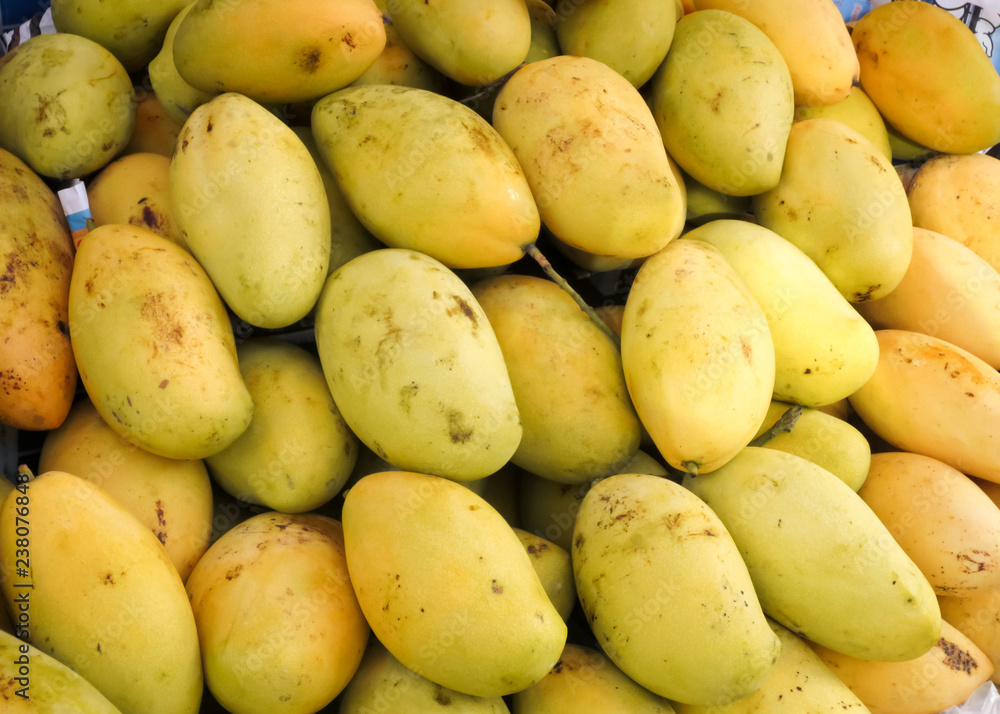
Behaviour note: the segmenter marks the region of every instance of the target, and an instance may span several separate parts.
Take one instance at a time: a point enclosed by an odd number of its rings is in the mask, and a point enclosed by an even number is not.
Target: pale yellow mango
[[[103,419],[123,438],[167,458],[198,459],[225,448],[248,427],[254,405],[238,371],[234,336],[226,309],[207,274],[190,254],[168,239],[137,227],[115,224],[97,227],[85,236],[77,251],[69,292],[68,322],[81,383]]]
[[[621,353],[626,384],[638,415],[665,461],[676,469],[704,474],[719,467],[741,450],[753,438],[768,409],[775,386],[775,348],[764,310],[719,249],[703,241],[685,238],[673,241],[642,264],[629,291],[622,320]]]
[[[778,184],[794,112],[793,87],[789,69],[775,44],[753,22],[726,10],[707,9],[685,14],[678,22],[671,49],[651,82],[652,110],[666,150],[685,172],[706,186],[727,195],[750,196],[773,188]]]
[[[851,36],[860,65],[860,84],[888,123],[910,140],[933,150],[949,153],[972,153],[987,149],[1000,141],[1000,124],[995,120],[1000,111],[1000,77],[976,36],[961,19],[942,7],[919,0],[903,0],[879,5],[864,15],[855,23]]]
[[[437,684],[472,696],[493,697],[515,693],[541,680],[557,661],[566,643],[567,627],[547,596],[521,542],[502,516],[472,491],[448,479],[418,473],[395,471],[366,475],[348,491],[343,504],[343,521],[349,577],[374,635],[403,665]]]
[[[849,486],[828,471],[802,457],[772,449],[748,446],[729,462],[710,474],[685,477],[684,484],[717,514],[739,548],[765,614],[792,631],[829,648],[860,658],[893,661],[911,660],[927,652],[939,639],[941,618],[934,591],[928,581],[867,504]]]
[[[386,85],[365,85],[347,88],[322,98],[312,109],[311,128],[320,152],[357,218],[376,238],[391,247],[416,249],[453,268],[477,268],[507,265],[518,260],[538,235],[540,220],[533,196],[519,163],[500,135],[472,109],[443,95],[417,88]]]
[[[513,528],[529,556],[533,566],[551,602],[564,621],[568,621],[577,601],[571,558],[569,551],[535,534],[519,528]]]
[[[309,0],[229,0],[225,3],[198,0],[177,28],[172,50],[174,63],[181,78],[195,88],[207,92],[237,92],[261,103],[281,103],[314,100],[349,85],[374,63],[384,48],[386,38],[381,12],[372,0],[340,0],[334,3],[318,4]]]
[[[523,66],[503,85],[494,105],[492,123],[520,161],[543,222],[555,237],[574,248],[599,256],[622,258],[648,257],[681,233],[685,215],[683,184],[673,170],[651,110],[637,89],[607,65],[589,58],[560,55]]]
[[[705,705],[723,705],[749,695],[763,684],[779,658],[780,642],[767,623],[739,550],[722,522],[702,500],[673,481],[652,475],[620,474],[598,481],[585,495],[574,528],[572,555],[579,602],[601,649],[633,681],[657,695],[674,701]]]
[[[821,106],[811,106],[799,105],[795,107],[794,120],[799,121],[810,118],[823,117],[841,121],[860,133],[881,150],[885,157],[891,161],[894,157],[888,132],[884,121],[877,108],[861,87],[854,84],[845,98],[835,103]]]
[[[173,56],[173,42],[180,24],[197,2],[189,1],[177,13],[169,25],[159,51],[148,61],[148,73],[150,84],[169,116],[180,124],[184,123],[197,106],[206,103],[220,92],[215,89],[207,91],[191,86],[178,72]]]
[[[753,212],[758,223],[787,239],[809,256],[824,272],[848,301],[861,302],[882,297],[898,285],[906,271],[912,252],[912,220],[906,194],[898,174],[882,151],[861,134],[840,121],[819,117],[794,123],[790,132],[781,179],[776,187],[752,198]]]

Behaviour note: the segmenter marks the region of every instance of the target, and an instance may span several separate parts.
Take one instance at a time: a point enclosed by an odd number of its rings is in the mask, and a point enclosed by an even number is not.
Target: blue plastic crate
[[[49,5],[48,0],[0,0],[0,24],[5,30],[16,26],[28,20],[36,13],[44,11]]]

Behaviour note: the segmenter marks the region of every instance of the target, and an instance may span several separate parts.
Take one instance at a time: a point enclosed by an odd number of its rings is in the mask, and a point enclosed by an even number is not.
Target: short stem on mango
[[[785,411],[775,424],[756,438],[749,442],[749,446],[761,447],[779,434],[784,432],[791,431],[801,414],[802,409],[802,405],[794,405]]]
[[[35,476],[29,467],[25,464],[21,464],[18,468],[18,475],[16,481],[18,485],[26,484],[34,480]]]

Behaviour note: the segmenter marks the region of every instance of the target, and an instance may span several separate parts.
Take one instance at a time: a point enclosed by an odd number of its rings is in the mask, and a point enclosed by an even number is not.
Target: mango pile
[[[369,712],[938,714],[1000,678],[1000,167],[1000,78],[973,32],[950,12],[922,0],[889,1],[848,22],[832,0],[481,0],[172,0],[145,7],[109,0],[64,0],[51,7],[56,32],[32,36],[0,59],[0,425],[38,438],[38,458],[0,479],[0,691],[7,711],[147,714]],[[82,229],[62,203],[64,189],[83,187],[88,200]]]

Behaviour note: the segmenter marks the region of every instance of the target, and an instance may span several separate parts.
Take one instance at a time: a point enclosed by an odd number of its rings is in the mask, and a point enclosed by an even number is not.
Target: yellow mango
[[[173,211],[186,243],[233,312],[256,328],[284,328],[305,317],[314,306],[327,274],[330,249],[330,216],[324,184],[311,154],[296,134],[275,115],[245,96],[227,92],[198,107],[184,124],[170,168],[170,186]]]
[[[370,632],[353,591],[347,571],[343,526],[338,520],[313,514],[285,514],[265,511],[248,519],[223,534],[197,564],[186,585],[203,653],[206,686],[228,711],[310,714],[324,708],[344,689],[360,663]]]
[[[356,462],[358,441],[340,414],[328,388],[319,358],[304,347],[276,338],[250,337],[236,348],[242,378],[254,401],[254,414],[246,431],[226,448],[207,457],[205,461],[216,483],[241,500],[286,513],[311,511],[332,499],[343,487]]]
[[[882,151],[861,134],[840,121],[819,117],[794,123],[790,132],[781,179],[776,187],[752,198],[753,211],[758,223],[792,242],[816,262],[848,301],[859,302],[880,298],[897,286],[905,273],[912,253],[912,221],[905,191],[897,173]]]
[[[753,2],[742,0],[693,0],[694,10],[712,9],[725,10],[748,19],[769,37],[785,59],[794,86],[794,101],[796,105],[817,106],[832,104],[846,98],[859,73],[859,64],[846,26],[838,6],[828,0],[757,0]]]
[[[82,177],[100,169],[114,158],[127,144],[131,136],[135,120],[136,95],[129,74],[113,54],[97,43],[82,36],[64,32],[40,34],[17,46],[0,59],[0,104],[4,109],[4,119],[0,124],[0,147],[16,155],[42,176],[61,179]]]
[[[747,287],[764,311],[774,347],[775,359],[774,398],[813,407],[833,403],[850,395],[871,376],[879,357],[874,332],[821,269],[800,249],[771,230],[747,221],[724,219],[707,223],[687,232],[683,239],[701,240],[717,248]]]
[[[709,707],[683,704],[676,704],[677,714],[736,714],[787,713],[831,714],[846,712],[857,714],[869,714],[868,709],[844,683],[836,677],[806,642],[786,628],[771,620],[767,621],[781,642],[781,652],[775,667],[761,687],[747,696],[730,704]]]
[[[17,612],[16,635],[78,672],[123,712],[146,712],[150,714],[197,714],[201,703],[203,684],[200,651],[194,617],[182,582],[164,548],[151,530],[103,490],[78,476],[51,470],[18,485],[0,507],[0,562],[6,571],[23,566],[25,574],[2,580],[3,595],[11,612]]]
[[[516,68],[525,58],[531,42],[530,17],[525,0],[483,0],[472,4],[458,0],[445,0],[431,4],[420,0],[388,0],[385,5],[389,18],[403,40],[416,54],[448,78],[467,86],[485,85],[495,81]]]
[[[523,545],[542,584],[549,599],[564,621],[568,621],[577,601],[570,553],[556,544],[525,530],[515,527],[514,531]]]
[[[208,0],[197,0],[177,28],[172,47],[173,60],[180,77],[194,88],[207,92],[236,92],[260,103],[287,103],[316,99],[349,85],[372,65],[384,48],[386,38],[381,12],[372,0],[339,0],[333,3],[318,4],[309,0],[231,0],[222,4]]]
[[[688,224],[695,226],[713,220],[727,218],[737,219],[749,217],[751,206],[750,196],[734,196],[706,186],[687,174],[683,173],[686,199],[686,220]]]
[[[932,157],[920,165],[910,183],[907,194],[914,226],[943,234],[966,246],[988,263],[996,270],[1000,272],[1000,230],[997,226],[1000,215],[1000,200],[996,197],[1000,188],[1000,159],[986,154],[973,153],[969,154],[945,154]]]
[[[809,644],[830,670],[848,686],[873,714],[935,714],[965,702],[979,686],[990,678],[994,671],[994,666],[983,652],[966,636],[946,621],[942,621],[940,639],[927,653],[908,661],[898,662],[871,661],[848,656],[813,643]]]
[[[891,161],[894,157],[886,125],[878,109],[860,86],[854,84],[845,98],[835,103],[821,106],[811,106],[799,105],[795,107],[794,116],[795,121],[819,117],[834,119],[841,121],[860,133],[880,149],[885,157]]]
[[[220,92],[214,89],[207,91],[191,86],[178,72],[173,56],[173,43],[180,24],[195,5],[196,1],[190,0],[177,13],[169,25],[160,48],[156,55],[148,61],[148,73],[150,84],[169,116],[181,124],[185,122],[195,108],[209,101]]]
[[[618,472],[638,449],[640,424],[626,387],[620,353],[611,340],[560,286],[550,280],[533,276],[504,275],[473,284],[471,292],[485,313],[502,351],[522,423],[522,438],[510,460],[519,467],[555,481],[577,483]]]
[[[364,85],[347,88],[322,98],[312,109],[311,127],[320,152],[358,219],[376,238],[391,247],[416,249],[453,268],[475,268],[508,265],[523,257],[525,247],[536,239],[540,223],[537,208],[521,167],[501,136],[475,111],[443,95],[417,88],[386,85]]]
[[[768,410],[775,384],[775,348],[763,308],[718,248],[697,239],[681,239],[672,242],[641,265],[627,296],[622,324],[621,353],[626,383],[638,415],[665,461],[676,469],[704,474],[719,467],[741,450],[753,437]]]
[[[416,55],[405,42],[389,18],[387,0],[374,0],[382,15],[385,35],[385,45],[373,63],[351,84],[394,84],[419,88],[446,94],[446,79],[439,71]]]
[[[765,613],[786,628],[824,646],[860,658],[894,661],[910,660],[927,652],[939,639],[941,618],[932,586],[867,504],[849,486],[828,471],[802,457],[772,449],[748,446],[729,462],[710,474],[684,477],[684,484],[717,514],[739,548]]]
[[[792,81],[788,67],[775,44],[753,22],[727,10],[707,9],[685,14],[678,22],[670,51],[651,82],[652,110],[666,150],[685,172],[708,187],[727,195],[750,196],[773,188],[778,184],[794,110]]]
[[[647,714],[674,714],[675,710],[669,701],[641,687],[628,677],[601,651],[584,645],[568,643],[556,665],[541,681],[512,696],[512,714],[575,714],[581,711],[593,711],[605,714],[632,714],[636,712]]]
[[[142,152],[157,153],[169,158],[173,153],[182,124],[168,113],[164,105],[153,91],[137,93],[135,121],[128,143],[122,151],[122,155]]]
[[[940,153],[921,144],[903,135],[890,124],[886,123],[885,126],[894,162],[911,162],[918,165],[922,162]]]
[[[991,663],[1000,662],[1000,619],[996,616],[1000,608],[1000,590],[995,589],[964,596],[939,596],[938,599],[943,619],[971,640],[984,654]],[[995,667],[989,678],[996,685],[1000,679],[1000,674]]]
[[[344,420],[361,441],[388,462],[404,470],[416,470],[465,481],[489,476],[508,462],[520,443],[523,428],[501,347],[486,315],[469,288],[449,269],[431,257],[417,251],[387,248],[366,253],[348,262],[329,277],[315,311],[315,332],[318,355],[331,393]]]
[[[77,371],[68,328],[68,295],[74,260],[74,245],[61,204],[55,193],[28,165],[11,153],[0,147],[0,203],[3,207],[3,219],[0,223],[0,252],[4,257],[4,274],[0,296],[0,341],[5,346],[0,353],[0,422],[15,429],[41,431],[55,428],[64,420],[72,404],[77,384]]]
[[[976,36],[964,22],[944,8],[919,0],[904,0],[875,6],[855,23],[851,36],[859,60],[861,85],[887,122],[908,139],[934,150],[949,153],[972,153],[987,149],[1000,141],[1000,124],[996,120],[1000,107],[1000,77]]]
[[[938,459],[968,475],[1000,483],[1000,374],[980,358],[942,339],[906,330],[885,329],[876,331],[880,349],[879,363],[871,378],[849,398],[851,406],[866,426],[897,450],[913,452]]]
[[[691,704],[722,705],[749,695],[763,684],[778,659],[781,644],[767,623],[739,550],[722,522],[703,501],[673,481],[652,475],[620,474],[598,481],[585,495],[574,528],[572,556],[579,601],[601,649],[634,682],[663,698]]]
[[[567,627],[549,599],[519,539],[500,514],[470,490],[448,479],[410,472],[396,471],[368,474],[347,492],[342,509],[348,571],[362,609],[375,635],[403,665],[435,683],[466,694],[483,697],[503,696],[522,690],[544,677],[558,659],[567,639]]]
[[[208,548],[212,530],[213,508],[212,485],[204,461],[171,459],[155,455],[125,440],[109,427],[88,399],[80,399],[74,405],[63,424],[46,434],[41,446],[38,464],[39,472],[62,471],[87,480],[114,498],[150,530],[163,545],[182,581],[186,581],[195,564]]]
[[[1000,368],[1000,273],[970,248],[946,235],[916,226],[913,230],[913,251],[908,268],[900,284],[883,298],[856,305],[859,312],[875,329],[903,329],[939,337],[974,354],[995,368]]]
[[[121,437],[163,457],[196,460],[225,448],[248,427],[254,405],[239,373],[233,331],[224,305],[207,274],[187,252],[167,239],[137,227],[114,224],[97,227],[86,235],[78,248],[70,286],[68,321],[81,382],[101,416]]]
[[[683,184],[673,170],[651,110],[638,90],[612,68],[592,58],[561,55],[524,65],[504,85],[495,100],[492,124],[510,147],[523,169],[543,222],[555,237],[572,247],[601,257],[638,258],[653,254],[682,232],[685,215]]]
[[[557,17],[554,25],[562,54],[589,57],[604,63],[623,76],[637,88],[645,84],[664,60],[671,45],[679,17],[676,3],[645,0],[628,0],[624,2],[609,2],[605,0],[561,0],[554,4]],[[641,22],[635,20],[641,16]]]

